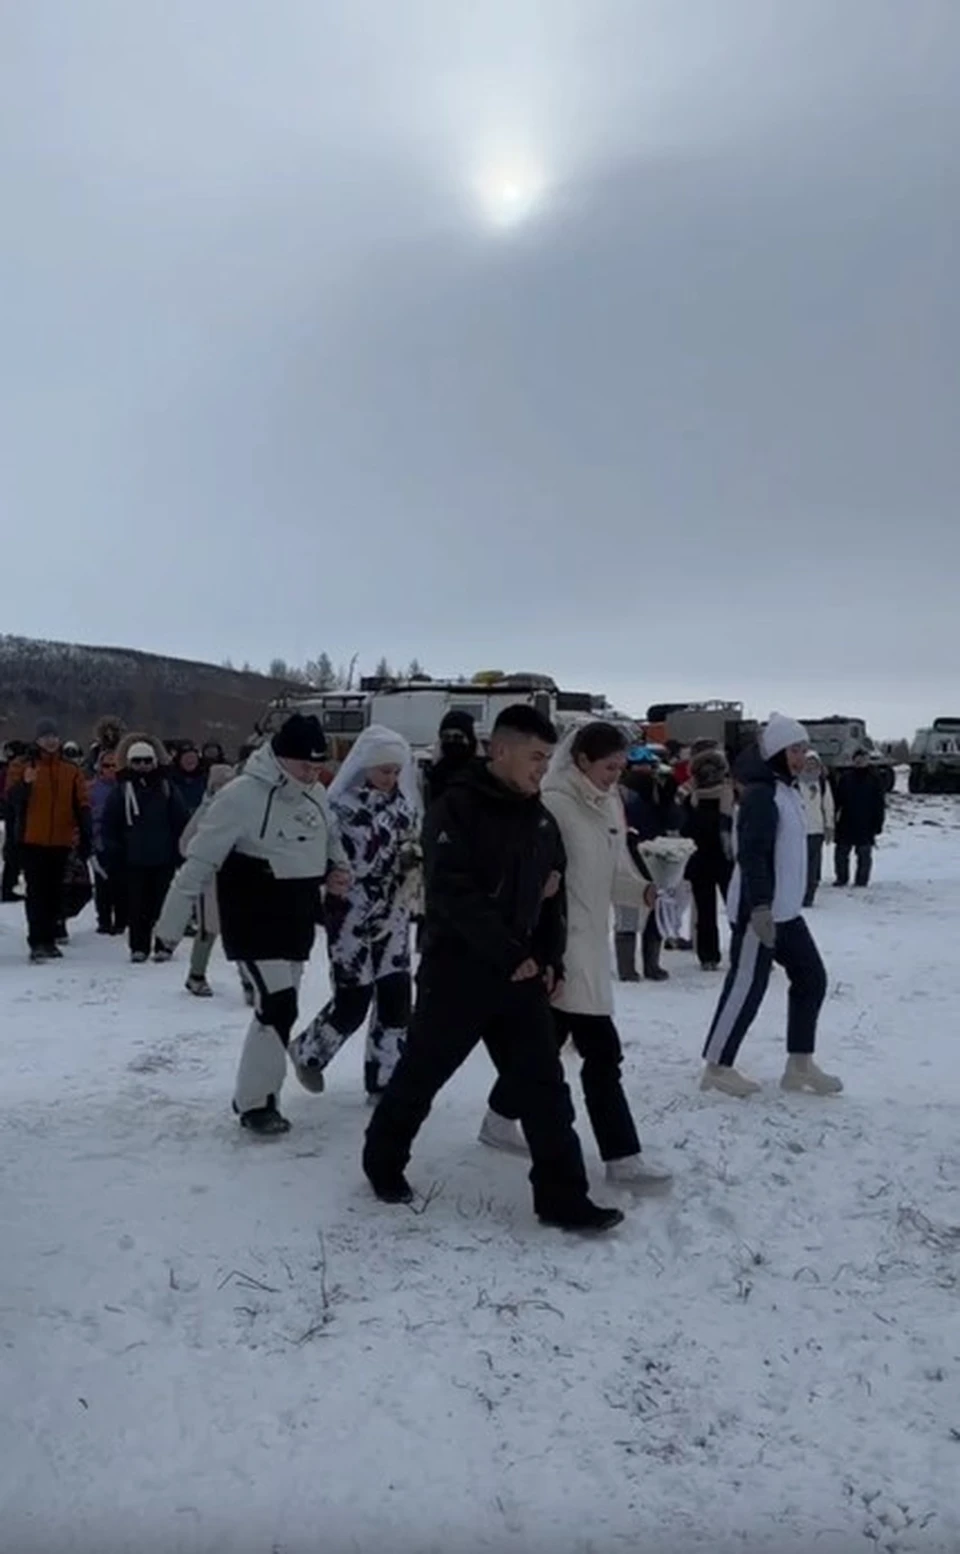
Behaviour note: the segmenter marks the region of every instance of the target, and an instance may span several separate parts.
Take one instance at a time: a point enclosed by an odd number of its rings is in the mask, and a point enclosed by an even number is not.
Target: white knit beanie
[[[809,745],[809,737],[806,729],[797,721],[775,711],[770,717],[760,737],[760,748],[765,759],[769,760],[789,747],[795,745]]]
[[[151,744],[145,741],[135,741],[128,749],[126,758],[128,763],[134,760],[152,761],[157,762],[157,752]]]

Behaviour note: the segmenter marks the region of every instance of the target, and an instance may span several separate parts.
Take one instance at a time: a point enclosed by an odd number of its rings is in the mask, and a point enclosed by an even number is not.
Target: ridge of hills
[[[63,738],[73,738],[85,746],[92,738],[97,721],[106,714],[119,714],[128,729],[142,729],[163,738],[217,739],[231,752],[250,736],[271,699],[287,691],[304,690],[305,686],[267,675],[119,647],[77,645],[0,634],[0,740],[32,738],[38,718],[56,718]]]

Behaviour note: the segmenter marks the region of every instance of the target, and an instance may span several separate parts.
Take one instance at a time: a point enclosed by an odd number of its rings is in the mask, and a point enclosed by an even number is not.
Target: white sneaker
[[[704,1069],[699,1088],[704,1091],[713,1089],[730,1096],[738,1098],[745,1098],[760,1092],[762,1088],[760,1084],[730,1066],[707,1064]]]
[[[529,1151],[518,1123],[511,1119],[504,1118],[488,1109],[482,1123],[478,1138],[480,1142],[488,1147],[509,1153],[528,1155]]]
[[[656,1164],[643,1154],[637,1154],[632,1156],[608,1162],[605,1168],[606,1179],[611,1184],[637,1191],[652,1190],[669,1186],[673,1179],[672,1173],[663,1167]]]
[[[781,1088],[786,1091],[795,1092],[807,1091],[819,1095],[833,1095],[841,1093],[845,1087],[838,1076],[824,1073],[809,1055],[788,1055],[786,1067],[781,1080]]]

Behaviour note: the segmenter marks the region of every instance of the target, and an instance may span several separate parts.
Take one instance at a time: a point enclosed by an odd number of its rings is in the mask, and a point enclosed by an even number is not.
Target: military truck
[[[378,723],[404,735],[417,755],[431,754],[443,716],[451,709],[468,713],[473,719],[479,741],[487,741],[499,712],[516,703],[531,705],[553,721],[562,735],[573,725],[602,719],[618,725],[630,744],[640,737],[641,725],[611,706],[603,695],[561,690],[549,676],[531,672],[508,674],[498,671],[481,671],[469,681],[363,677],[357,690],[303,691],[272,701],[257,731],[268,735],[293,711],[318,715],[325,729],[334,766],[340,762],[365,726]]]
[[[909,791],[913,794],[943,794],[960,792],[960,718],[941,717],[934,719],[931,727],[917,730],[910,752]]]
[[[856,750],[865,750],[882,783],[885,792],[890,793],[895,786],[896,774],[892,761],[879,750],[867,733],[864,721],[859,718],[841,715],[833,715],[825,718],[799,720],[807,730],[811,745],[818,755],[831,779],[845,766],[850,765]]]
[[[648,744],[665,745],[672,741],[687,749],[698,740],[710,740],[725,750],[732,762],[757,736],[758,726],[755,720],[745,719],[743,703],[715,700],[697,703],[668,703],[651,705],[647,710],[646,735]]]

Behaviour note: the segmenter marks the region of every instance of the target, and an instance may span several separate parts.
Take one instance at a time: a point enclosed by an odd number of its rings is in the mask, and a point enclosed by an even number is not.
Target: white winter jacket
[[[241,773],[227,784],[198,816],[196,830],[185,850],[185,861],[172,884],[155,931],[159,940],[173,945],[182,938],[196,901],[211,884],[229,854],[233,851],[268,864],[275,880],[322,879],[332,866],[348,866],[330,811],[325,789],[319,783],[307,788],[290,777],[278,762],[269,743],[254,751]]]
[[[565,1012],[601,1016],[614,1014],[610,945],[610,912],[614,903],[643,908],[648,883],[633,866],[626,845],[626,824],[618,792],[604,793],[593,786],[571,762],[549,770],[541,796],[559,826],[566,855],[565,885],[567,908],[567,934],[564,987],[556,1006]]]
[[[804,807],[808,835],[818,836],[833,833],[835,828],[835,803],[829,783],[823,780],[819,774],[812,777],[804,773],[798,780],[797,785]]]

